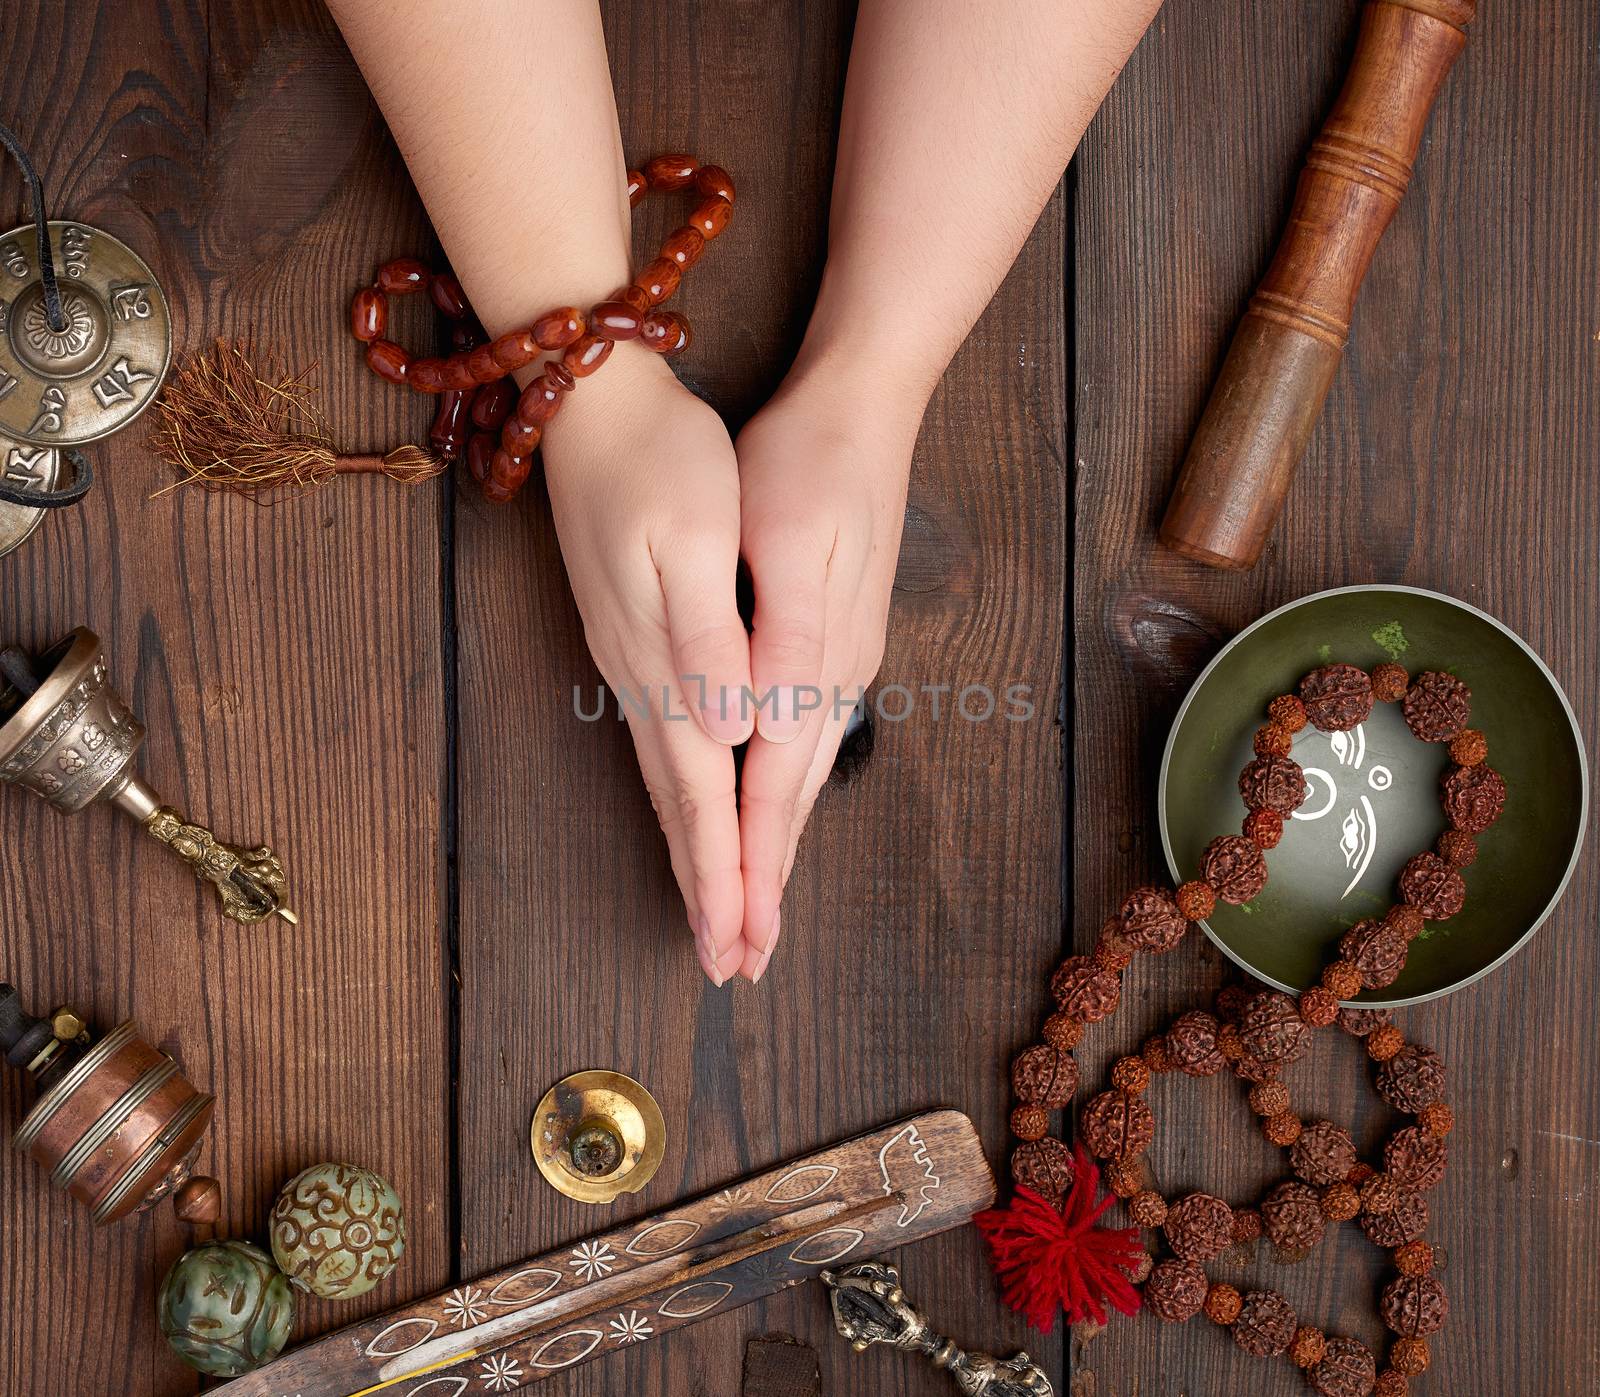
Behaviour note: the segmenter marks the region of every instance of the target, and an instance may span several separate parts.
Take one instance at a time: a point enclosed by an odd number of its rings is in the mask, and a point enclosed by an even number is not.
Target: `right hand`
[[[740,541],[740,484],[733,446],[718,413],[683,387],[663,360],[636,345],[623,343],[593,377],[580,381],[548,426],[542,442],[545,476],[564,558],[592,657],[612,694],[649,695],[649,714],[623,704],[651,801],[666,837],[703,970],[719,986],[739,969],[747,950],[742,938],[744,903],[733,747],[749,738],[753,723],[744,697],[751,683],[749,642],[735,602]]]

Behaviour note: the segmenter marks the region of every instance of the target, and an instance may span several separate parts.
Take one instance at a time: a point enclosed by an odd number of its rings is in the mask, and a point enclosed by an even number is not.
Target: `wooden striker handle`
[[[1248,568],[1256,562],[1280,510],[1293,470],[1303,455],[1342,356],[1355,299],[1376,247],[1407,187],[1427,120],[1441,84],[1465,42],[1465,27],[1474,16],[1475,0],[1373,0],[1364,11],[1357,50],[1343,89],[1309,155],[1300,177],[1287,231],[1237,331],[1180,473],[1160,534],[1162,543],[1184,555],[1217,567]]]

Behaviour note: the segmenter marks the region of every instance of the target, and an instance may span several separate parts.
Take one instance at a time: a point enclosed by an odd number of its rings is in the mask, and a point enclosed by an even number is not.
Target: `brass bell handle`
[[[253,924],[275,915],[292,925],[298,925],[298,916],[284,905],[288,885],[281,862],[268,846],[244,849],[221,842],[209,828],[186,820],[170,806],[160,805],[144,820],[145,830],[189,865],[197,877],[212,884],[221,898],[224,915],[243,924]]]

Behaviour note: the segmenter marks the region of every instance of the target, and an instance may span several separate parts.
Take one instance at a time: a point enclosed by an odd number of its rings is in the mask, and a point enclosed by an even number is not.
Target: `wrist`
[[[585,452],[622,450],[642,431],[646,431],[665,392],[684,391],[664,358],[634,341],[617,342],[605,362],[591,375],[580,380],[565,396],[560,410],[546,426],[542,444],[547,464],[580,449]]]

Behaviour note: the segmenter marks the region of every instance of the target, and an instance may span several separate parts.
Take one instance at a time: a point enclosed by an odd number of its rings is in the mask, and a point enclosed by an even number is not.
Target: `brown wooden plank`
[[[1222,640],[1266,609],[1306,592],[1358,581],[1397,581],[1447,590],[1503,618],[1541,652],[1568,690],[1592,745],[1600,703],[1595,556],[1600,542],[1600,397],[1595,394],[1597,248],[1592,237],[1600,194],[1583,159],[1595,143],[1596,21],[1591,6],[1560,0],[1539,16],[1485,4],[1436,112],[1412,188],[1377,255],[1357,311],[1351,348],[1273,544],[1255,572],[1236,577],[1203,570],[1156,551],[1154,526],[1238,315],[1268,260],[1301,159],[1343,74],[1360,6],[1270,7],[1177,0],[1165,8],[1090,132],[1080,158],[1078,187],[1075,856],[1074,908],[1082,947],[1125,889],[1162,869],[1153,804],[1161,741],[1189,681]],[[1446,1055],[1459,1122],[1429,1236],[1447,1250],[1452,1316],[1417,1391],[1592,1391],[1600,1382],[1594,1327],[1600,1122],[1592,1027],[1599,889],[1591,860],[1534,944],[1489,980],[1436,1004],[1399,1011],[1402,1027]],[[1147,1317],[1076,1337],[1073,1388],[1108,1394],[1304,1390],[1289,1364],[1251,1361],[1203,1320],[1175,1329]],[[1254,1137],[1236,1084],[1157,1088],[1158,1136],[1150,1156],[1163,1191],[1205,1186],[1242,1201],[1282,1174],[1276,1154]],[[1358,1235],[1344,1235],[1295,1271],[1259,1263],[1225,1278],[1281,1287],[1310,1323],[1377,1341],[1372,1305],[1381,1258]],[[1219,955],[1199,943],[1135,972],[1132,1007],[1086,1056],[1087,1077],[1219,982]],[[1295,1078],[1297,1107],[1357,1122],[1370,1142],[1383,1121],[1352,1043],[1324,1045]]]
[[[1003,1063],[1057,946],[1061,832],[1059,702],[1064,445],[1063,206],[1057,201],[936,398],[924,428],[883,682],[1031,685],[1037,717],[1025,724],[927,718],[881,725],[876,756],[859,784],[823,795],[786,901],[784,946],[762,986],[710,990],[697,968],[666,859],[623,726],[575,722],[571,689],[595,684],[542,497],[504,513],[463,498],[457,516],[460,658],[462,1270],[484,1270],[924,1106],[949,1103],[971,1112],[994,1150],[1003,1143]],[[605,8],[628,153],[681,147],[726,164],[740,186],[739,218],[685,287],[686,311],[700,332],[683,371],[737,425],[778,381],[799,336],[818,272],[848,29],[847,6],[701,6],[612,4]],[[639,1397],[737,1392],[745,1337],[773,1329],[818,1349],[825,1391],[943,1395],[948,1378],[885,1353],[856,1357],[833,1335],[823,1294],[808,1287],[574,1373],[552,1388],[584,1397],[625,1390]],[[608,1210],[557,1199],[537,1177],[526,1148],[529,1117],[541,1093],[567,1071],[610,1066],[640,1077],[659,1097],[671,1132],[666,1164],[648,1190]],[[1026,1345],[1054,1365],[1060,1356],[996,1306],[971,1229],[920,1245],[903,1257],[908,1282],[948,1333],[993,1351]]]
[[[218,1119],[199,1165],[223,1179],[226,1229],[260,1239],[274,1190],[296,1169],[325,1158],[357,1159],[391,1177],[409,1207],[410,1243],[400,1282],[348,1306],[304,1304],[299,1333],[309,1333],[438,1285],[448,1276],[447,1060],[439,898],[444,755],[437,494],[363,482],[272,510],[198,494],[147,498],[163,482],[139,426],[94,452],[102,483],[84,507],[47,522],[24,550],[0,562],[0,635],[39,644],[82,621],[104,635],[115,677],[150,728],[143,770],[161,790],[230,837],[271,839],[290,869],[299,929],[244,929],[222,922],[206,895],[156,847],[106,810],[63,821],[20,792],[0,792],[0,968],[38,1004],[74,1001],[105,1027],[129,1015],[219,1097]],[[218,334],[252,336],[300,367],[314,363],[343,444],[366,448],[414,437],[417,406],[373,386],[343,337],[344,297],[377,259],[424,242],[426,226],[358,76],[319,6],[125,3],[69,8],[27,1],[7,11],[0,108],[28,141],[57,210],[108,227],[145,255],[173,298],[176,348],[190,352]],[[168,1209],[101,1233],[29,1163],[5,1149],[0,1169],[0,1392],[178,1393],[198,1386],[155,1331],[155,1295],[163,1272],[188,1241]],[[22,1108],[22,1088],[8,1071],[0,1095],[8,1135]],[[21,215],[20,183],[8,166],[0,178],[0,202]]]

